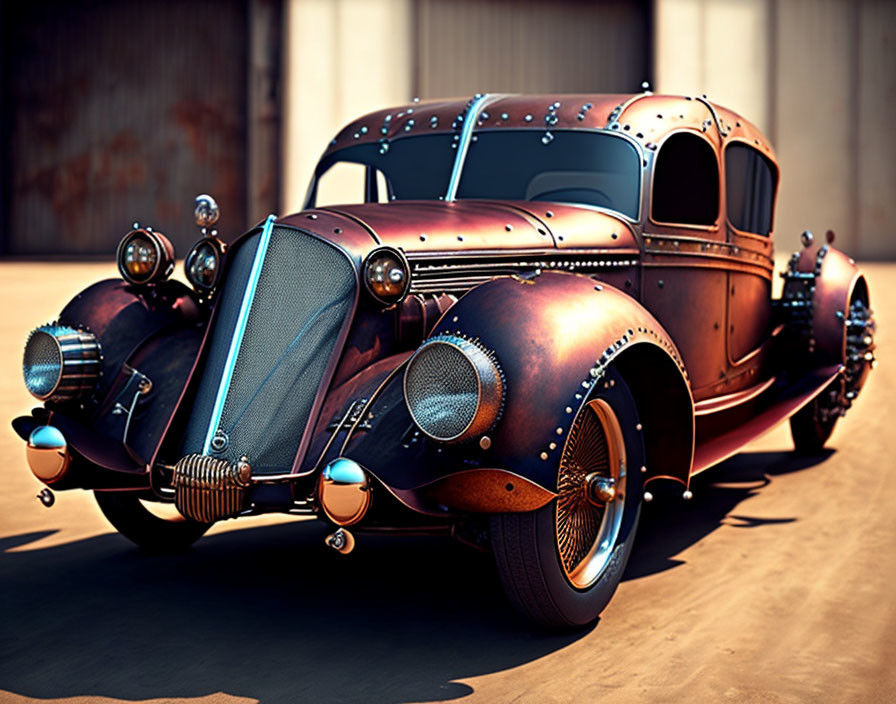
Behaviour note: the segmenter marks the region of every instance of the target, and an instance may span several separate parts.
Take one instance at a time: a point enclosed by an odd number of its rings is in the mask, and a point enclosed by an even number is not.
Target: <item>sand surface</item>
[[[87,492],[58,493],[56,505],[47,510],[34,497],[41,486],[26,468],[23,446],[7,422],[35,405],[20,381],[21,350],[28,330],[55,317],[66,300],[91,280],[116,274],[111,264],[0,263],[0,444],[5,489],[0,495],[0,702],[257,702],[737,702],[892,702],[896,694],[896,492],[888,488],[894,474],[896,399],[896,265],[866,265],[877,320],[880,363],[858,403],[838,425],[826,456],[809,460],[793,456],[786,424],[694,482],[694,501],[663,495],[648,506],[625,579],[597,626],[575,635],[549,636],[528,629],[506,603],[488,556],[439,538],[360,537],[356,551],[346,559],[323,547],[323,524],[276,517],[227,522],[215,527],[188,555],[161,558],[143,555],[110,529]]]

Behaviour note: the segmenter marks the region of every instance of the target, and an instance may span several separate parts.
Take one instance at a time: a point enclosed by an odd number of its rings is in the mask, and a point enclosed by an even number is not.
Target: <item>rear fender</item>
[[[530,280],[511,277],[496,279],[470,291],[442,317],[431,334],[449,333],[475,339],[494,352],[505,376],[504,410],[493,431],[462,445],[438,444],[417,433],[404,403],[400,378],[393,382],[373,409],[374,421],[368,434],[349,446],[346,454],[365,466],[390,488],[405,491],[427,487],[428,497],[449,507],[451,497],[438,495],[439,480],[468,470],[486,468],[508,472],[542,489],[542,504],[550,500],[555,490],[557,466],[573,419],[595,383],[605,383],[602,372],[612,363],[623,374],[639,406],[648,458],[647,480],[668,476],[687,483],[693,454],[693,403],[680,355],[663,327],[635,300],[617,289],[577,274],[549,272]],[[518,507],[505,497],[491,509],[484,504],[479,510],[507,511],[532,509],[532,491]]]
[[[841,251],[829,245],[805,247],[792,259],[783,294],[785,301],[811,299],[809,338],[808,342],[814,365],[820,367],[846,362],[846,323],[845,318],[854,295],[860,297],[866,304],[870,304],[867,282],[854,261]],[[801,277],[795,278],[792,272],[797,272]]]

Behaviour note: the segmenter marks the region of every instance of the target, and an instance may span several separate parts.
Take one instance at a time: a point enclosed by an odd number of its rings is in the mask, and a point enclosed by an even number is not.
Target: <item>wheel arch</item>
[[[673,358],[659,345],[643,343],[634,345],[613,361],[625,380],[633,397],[641,419],[646,455],[647,481],[660,478],[671,478],[687,485],[693,460],[695,430],[693,401],[687,378]]]

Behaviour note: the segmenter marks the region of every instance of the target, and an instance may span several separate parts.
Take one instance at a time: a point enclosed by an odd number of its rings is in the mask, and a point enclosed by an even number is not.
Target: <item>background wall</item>
[[[759,124],[775,146],[782,170],[775,227],[779,251],[797,248],[799,232],[808,228],[820,237],[828,229],[835,230],[838,245],[858,258],[896,258],[896,237],[891,233],[896,219],[896,153],[891,125],[896,109],[896,3],[885,0],[657,0],[655,29],[657,91],[703,93]]]
[[[775,145],[783,169],[776,226],[780,251],[795,248],[801,229],[836,230],[839,244],[859,258],[896,258],[896,239],[888,230],[896,218],[896,153],[889,123],[896,111],[893,32],[896,25],[896,0],[177,0],[163,2],[38,0],[31,3],[0,3],[0,255],[106,255],[135,218],[171,233],[182,255],[192,241],[191,200],[197,192],[210,191],[222,202],[222,228],[230,237],[269,213],[300,209],[312,168],[330,137],[357,114],[411,99],[494,91],[636,91],[645,78],[658,91],[705,94],[760,124]]]

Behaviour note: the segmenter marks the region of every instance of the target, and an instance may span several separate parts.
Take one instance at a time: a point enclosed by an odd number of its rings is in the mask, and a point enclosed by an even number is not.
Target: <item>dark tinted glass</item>
[[[553,131],[549,140],[544,130],[495,130],[477,132],[469,149],[457,193],[457,198],[475,198],[509,200],[545,201],[592,205],[615,210],[637,219],[639,207],[641,168],[639,155],[633,145],[618,136],[582,131]]]
[[[354,162],[373,166],[384,174],[391,188],[391,193],[397,200],[436,199],[446,193],[448,183],[456,152],[452,147],[452,134],[432,135],[407,137],[390,142],[385,150],[382,145],[375,143],[361,144],[343,149],[322,160],[317,170],[318,178],[336,162]]]
[[[762,154],[745,144],[732,143],[725,149],[726,192],[728,219],[737,230],[758,234],[768,235],[772,228],[772,213],[775,185],[775,170],[770,161]]]
[[[698,136],[686,133],[677,133],[668,138],[660,150],[655,167],[653,184],[652,217],[657,222],[680,224],[711,225],[715,223],[719,212],[719,173],[714,151],[708,143]]]

